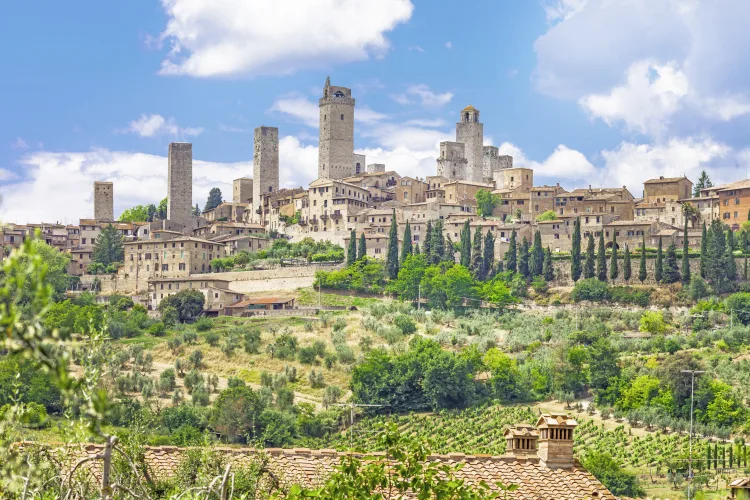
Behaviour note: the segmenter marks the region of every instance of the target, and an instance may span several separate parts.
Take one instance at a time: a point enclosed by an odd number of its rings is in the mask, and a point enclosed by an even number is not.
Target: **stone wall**
[[[192,143],[170,143],[168,158],[168,188],[167,219],[177,222],[187,227],[192,227],[193,223],[192,208]]]
[[[113,202],[113,182],[98,182],[94,182],[94,218],[98,221],[114,221]]]

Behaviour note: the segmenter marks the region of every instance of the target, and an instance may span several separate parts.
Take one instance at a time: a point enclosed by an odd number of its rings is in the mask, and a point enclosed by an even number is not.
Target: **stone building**
[[[547,211],[555,211],[555,197],[560,194],[568,192],[558,184],[555,186],[536,186],[531,188],[529,193],[530,203],[530,211],[531,219],[534,220],[538,216]]]
[[[717,190],[719,209],[719,216],[721,221],[729,226],[734,231],[739,230],[742,224],[750,219],[750,179],[729,184],[727,186]]]
[[[442,141],[439,147],[439,156],[437,160],[437,175],[448,180],[468,180],[468,161],[465,155],[465,144],[458,142]]]
[[[192,184],[192,143],[170,143],[168,154],[168,186],[167,219],[189,228],[193,225]]]
[[[443,185],[444,198],[447,203],[456,203],[460,204],[471,203],[475,203],[476,199],[476,193],[480,190],[492,191],[492,185],[485,184],[480,182],[460,181],[449,181]]]
[[[512,167],[499,170],[493,171],[493,179],[496,189],[508,189],[520,192],[529,193],[534,183],[533,170],[528,168],[518,167]]]
[[[267,237],[255,234],[247,234],[245,235],[226,235],[218,237],[212,240],[218,243],[222,243],[225,245],[224,250],[226,256],[233,256],[240,252],[256,252],[268,248],[270,245],[270,241]]]
[[[204,226],[202,226],[193,230],[193,236],[212,240],[221,236],[228,236],[250,235],[265,234],[265,229],[261,224],[253,223],[225,221],[216,221]]]
[[[353,175],[357,175],[361,173],[366,173],[366,155],[360,154],[353,154]]]
[[[559,215],[587,216],[608,214],[622,220],[633,220],[635,202],[633,197],[626,187],[618,188],[592,188],[586,189],[579,188],[567,193],[561,193],[555,196],[555,209]]]
[[[318,178],[340,179],[354,174],[354,115],[355,99],[352,98],[351,89],[337,86],[330,86],[330,78],[327,78],[319,104],[320,112]]]
[[[573,221],[568,219],[566,220],[540,221],[535,224],[534,229],[539,231],[541,238],[542,246],[545,248],[549,247],[552,253],[571,251],[572,245]]]
[[[370,164],[366,166],[366,172],[368,173],[372,173],[385,172],[386,168],[385,164]]]
[[[456,125],[456,142],[465,144],[464,154],[467,161],[465,177],[461,179],[473,182],[482,183],[484,179],[483,166],[483,160],[484,156],[483,147],[483,125],[480,121],[480,111],[470,105],[461,111],[460,121]]]
[[[200,291],[205,296],[204,311],[208,315],[215,315],[222,314],[225,308],[241,301],[245,298],[244,294],[230,290],[229,281],[218,277],[186,277],[182,278],[154,278],[148,280],[148,309],[157,310],[162,300],[181,291],[193,289]]]
[[[222,221],[242,222],[245,218],[245,213],[251,208],[249,204],[236,202],[224,202],[213,209],[203,212],[202,216],[204,217],[207,222]]]
[[[504,169],[513,168],[513,157],[508,155],[499,155],[499,151],[497,147],[493,146],[483,146],[483,182],[488,183],[494,179],[494,173]]]
[[[359,186],[339,180],[320,178],[311,183],[308,193],[309,203],[306,221],[310,232],[346,230],[348,217],[357,214],[364,209],[371,206],[371,196],[368,190]]]
[[[252,202],[253,196],[253,178],[239,178],[233,180],[233,203],[243,203],[248,204]]]
[[[255,128],[254,133],[253,182],[252,180],[253,198],[253,208],[255,212],[252,220],[261,221],[258,211],[261,203],[261,195],[267,195],[279,190],[279,147],[278,128],[262,126]]]
[[[420,203],[426,201],[427,183],[417,178],[407,177],[402,177],[397,181],[397,185],[395,188],[395,199],[405,204],[416,203]]]
[[[647,203],[665,203],[669,201],[673,202],[680,199],[689,198],[692,196],[693,183],[684,176],[682,177],[667,178],[661,176],[656,179],[651,179],[644,182],[643,201]]]
[[[94,219],[101,221],[114,221],[113,195],[113,182],[106,182],[94,181]]]

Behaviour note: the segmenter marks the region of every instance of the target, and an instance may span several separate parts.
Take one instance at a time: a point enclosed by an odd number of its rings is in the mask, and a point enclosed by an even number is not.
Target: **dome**
[[[470,112],[477,111],[476,108],[475,108],[470,104],[461,111],[464,112]]]

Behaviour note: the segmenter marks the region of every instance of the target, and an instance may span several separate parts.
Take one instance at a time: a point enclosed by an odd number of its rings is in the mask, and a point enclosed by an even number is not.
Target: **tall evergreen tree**
[[[483,254],[482,279],[486,279],[492,271],[494,264],[494,237],[492,231],[487,231],[484,241]]]
[[[694,187],[693,197],[700,197],[700,190],[706,188],[713,187],[712,181],[710,179],[706,171],[703,170],[697,182]]]
[[[647,278],[646,255],[645,235],[642,240],[641,253],[640,257],[639,270],[639,274],[638,279],[642,284]]]
[[[509,247],[505,255],[504,261],[504,266],[506,270],[513,272],[517,272],[517,243],[516,232],[512,230],[509,240]]]
[[[523,277],[528,278],[530,277],[529,260],[529,250],[530,246],[528,241],[525,236],[519,249],[518,254],[518,271]]]
[[[631,255],[628,244],[626,243],[624,259],[623,268],[623,278],[627,284],[631,278],[632,274],[631,261]]]
[[[472,252],[471,271],[476,279],[481,279],[483,266],[482,241],[482,235],[481,226],[478,226],[475,231],[473,241]]]
[[[554,270],[551,251],[549,247],[547,247],[544,252],[543,269],[542,273],[545,281],[550,282],[554,280]]]
[[[414,255],[420,255],[421,253],[421,251],[418,243],[414,247]]]
[[[211,210],[219,206],[223,202],[221,190],[217,187],[215,187],[210,190],[204,209],[204,212]]]
[[[108,224],[101,230],[97,239],[94,245],[92,257],[92,262],[101,264],[105,267],[115,263],[122,263],[124,260],[123,235],[112,224]]]
[[[733,236],[733,232],[730,228],[726,233],[727,237],[727,241],[724,261],[725,265],[726,278],[731,282],[736,281],[737,277],[737,273],[736,262],[734,258],[733,249],[733,244],[734,240]]]
[[[617,246],[616,233],[613,229],[613,235],[611,253],[610,265],[610,269],[609,276],[613,283],[615,282],[619,275],[618,255]]]
[[[156,213],[156,209],[155,205],[151,204],[148,208],[149,208],[149,216],[152,222],[154,216]],[[196,203],[196,204],[193,210],[193,215],[196,216],[200,216],[202,213],[200,209],[199,204]],[[150,211],[153,206],[153,212]]]
[[[352,265],[357,259],[357,240],[356,233],[354,229],[352,229],[350,234],[349,245],[348,243],[346,262],[347,266]]]
[[[677,282],[681,279],[677,263],[676,252],[676,247],[673,241],[667,249],[663,272],[663,282],[669,284]]]
[[[657,249],[657,256],[656,260],[654,277],[657,283],[661,283],[663,279],[663,248],[662,239],[660,236]]]
[[[686,216],[684,223],[683,236],[683,245],[681,267],[681,278],[684,285],[690,284],[691,276],[689,257],[689,249],[688,226],[688,220]]]
[[[448,263],[455,264],[455,251],[454,244],[452,240],[448,234],[445,239],[445,247],[443,261]]]
[[[460,251],[461,255],[460,260],[460,264],[465,267],[469,268],[471,261],[471,242],[470,223],[468,217],[465,221],[461,234],[460,245]]]
[[[386,272],[388,277],[392,280],[397,278],[399,269],[398,235],[395,209],[393,209],[392,218],[389,234],[388,245],[386,259]]]
[[[587,241],[587,249],[585,262],[584,269],[584,278],[589,279],[595,277],[595,243],[594,241],[593,232],[590,232]]]
[[[600,234],[597,253],[596,268],[596,276],[599,281],[607,282],[607,269],[606,254],[604,236],[604,231],[601,231]]]
[[[410,223],[407,219],[403,235],[403,239],[400,259],[402,264],[407,259],[405,258],[409,256],[413,253],[412,241],[412,237]]]
[[[533,241],[533,245],[531,251],[529,268],[530,266],[530,276],[542,275],[543,271],[544,250],[542,246],[540,231],[536,230],[534,234]]]
[[[706,280],[707,274],[707,253],[708,237],[707,228],[704,220],[702,228],[701,242],[700,253],[700,263],[699,261],[700,276]]]
[[[442,220],[438,220],[432,229],[432,236],[430,239],[430,253],[429,260],[430,264],[435,265],[444,260],[445,254],[445,246]]]
[[[574,230],[572,239],[571,258],[571,274],[574,282],[578,280],[582,274],[581,261],[581,224],[580,217],[576,217],[574,224]]]
[[[367,254],[366,239],[364,231],[360,236],[359,241],[357,256],[358,260],[360,260],[364,258]]]
[[[429,261],[431,253],[431,249],[432,227],[432,222],[428,220],[425,233],[425,239],[423,243],[422,251],[424,256],[427,261]]]
[[[717,293],[721,293],[725,291],[725,286],[727,274],[726,242],[724,229],[725,225],[716,218],[711,223],[710,229],[707,230],[706,270],[706,279],[713,285],[714,289]]]
[[[734,236],[734,232],[730,229],[729,228],[726,232],[726,244],[729,249],[733,252],[736,248]]]
[[[747,253],[744,257],[744,266],[743,279],[747,281],[748,279],[748,258]]]

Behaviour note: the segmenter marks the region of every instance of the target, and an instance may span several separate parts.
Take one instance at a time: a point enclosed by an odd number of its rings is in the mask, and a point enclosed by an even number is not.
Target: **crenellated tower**
[[[330,78],[327,78],[319,105],[320,112],[318,177],[338,179],[354,175],[354,114],[355,100],[351,95],[351,89],[330,85]]]

